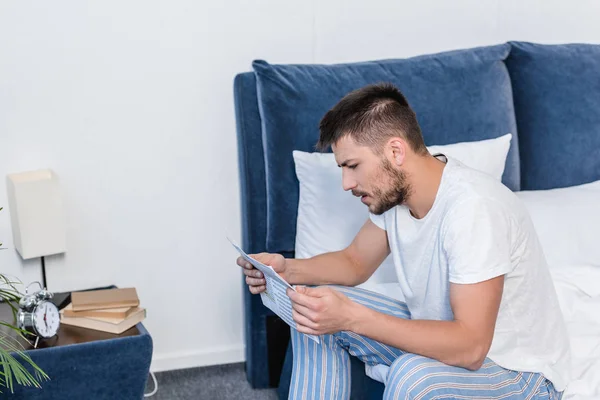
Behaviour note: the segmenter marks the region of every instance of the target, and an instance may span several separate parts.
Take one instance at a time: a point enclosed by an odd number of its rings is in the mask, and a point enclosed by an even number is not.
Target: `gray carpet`
[[[162,372],[156,373],[158,384],[158,393],[148,398],[152,400],[192,400],[205,399],[210,400],[233,399],[256,400],[277,400],[276,389],[264,389],[256,390],[252,389],[247,381],[243,363],[197,368]],[[146,393],[150,393],[154,389],[152,380],[149,376]]]

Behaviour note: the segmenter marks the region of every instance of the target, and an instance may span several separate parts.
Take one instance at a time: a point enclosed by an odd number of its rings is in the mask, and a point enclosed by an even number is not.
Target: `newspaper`
[[[229,238],[227,238],[229,241],[245,260],[262,272],[266,281],[266,290],[260,294],[263,304],[270,309],[291,327],[296,328],[296,323],[293,319],[292,314],[292,303],[286,292],[288,288],[296,290],[287,282],[270,266],[265,265],[261,263],[247,254]],[[321,343],[319,337],[314,335],[306,335],[317,343]]]

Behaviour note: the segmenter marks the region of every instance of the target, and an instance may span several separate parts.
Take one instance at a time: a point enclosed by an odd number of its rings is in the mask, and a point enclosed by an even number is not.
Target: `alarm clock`
[[[58,309],[53,303],[49,301],[54,295],[46,289],[42,288],[40,283],[40,290],[31,294],[27,294],[20,299],[19,304],[19,309],[17,315],[17,324],[18,328],[22,329],[40,338],[50,338],[56,335],[60,324],[60,317]]]

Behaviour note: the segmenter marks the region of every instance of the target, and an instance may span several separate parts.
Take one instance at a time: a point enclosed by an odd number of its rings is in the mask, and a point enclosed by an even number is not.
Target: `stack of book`
[[[146,310],[140,304],[135,288],[125,288],[121,289],[114,289],[98,290],[82,292],[73,292],[71,295],[71,303],[69,304],[60,311],[61,324],[81,327],[116,334],[120,334],[143,320],[146,316]]]

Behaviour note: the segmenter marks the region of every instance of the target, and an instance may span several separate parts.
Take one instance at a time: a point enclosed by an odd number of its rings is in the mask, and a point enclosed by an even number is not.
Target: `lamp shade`
[[[40,170],[7,175],[7,190],[14,243],[15,247],[23,259],[28,259],[66,252],[66,238],[65,219],[58,178],[52,170]]]

